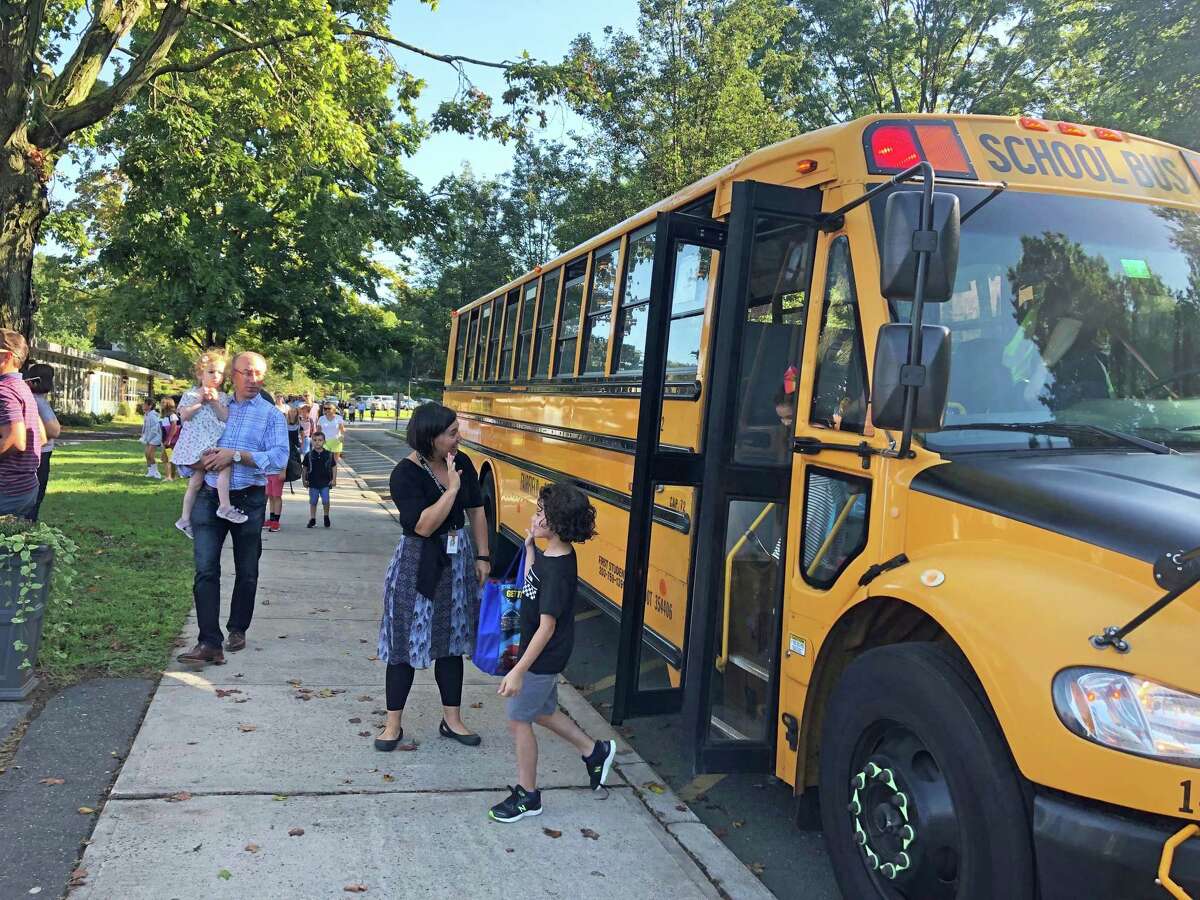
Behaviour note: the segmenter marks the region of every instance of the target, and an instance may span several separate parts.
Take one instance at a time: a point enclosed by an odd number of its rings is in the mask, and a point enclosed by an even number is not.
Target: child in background
[[[504,823],[542,814],[540,791],[536,790],[537,740],[531,724],[535,722],[577,747],[594,791],[605,785],[616,753],[615,741],[594,741],[557,707],[557,680],[569,661],[574,641],[574,599],[577,588],[577,562],[572,544],[595,536],[595,511],[584,494],[572,485],[563,483],[543,486],[525,543],[525,578],[521,608],[521,654],[514,668],[503,678],[498,693],[508,699],[507,715],[516,750],[518,782],[508,798],[490,809],[489,817]],[[544,553],[535,546],[535,538],[547,541]]]
[[[184,393],[179,404],[179,414],[183,423],[182,430],[173,452],[173,460],[182,475],[190,479],[183,502],[181,515],[174,526],[190,538],[192,534],[190,515],[197,495],[204,482],[204,469],[195,467],[206,452],[216,447],[224,431],[228,413],[229,396],[220,390],[225,380],[226,358],[222,351],[213,349],[202,353],[195,365],[197,384]],[[247,520],[246,514],[234,507],[230,500],[231,465],[219,472],[218,483],[219,505],[215,515],[239,525]]]
[[[300,418],[301,443],[300,452],[302,461],[307,456],[311,448],[311,439],[314,428],[315,417],[313,413],[312,405],[307,402],[303,402],[299,408]]]
[[[161,425],[163,434],[162,453],[162,461],[165,467],[167,481],[175,481],[175,467],[173,463],[173,451],[178,439],[181,429],[181,422],[176,412],[176,403],[172,398],[168,397],[162,400],[160,406]]]
[[[310,506],[310,518],[307,524],[308,529],[316,526],[316,513],[318,500],[322,501],[324,514],[324,527],[329,528],[331,524],[330,513],[330,489],[336,486],[336,461],[332,453],[325,448],[325,435],[318,431],[313,437],[311,450],[305,457],[303,463],[303,484],[309,490]]]
[[[162,433],[161,418],[156,408],[155,402],[152,397],[147,397],[143,402],[144,419],[142,432],[139,440],[144,446],[145,460],[147,464],[147,470],[144,476],[161,480],[162,476],[158,469],[157,456],[162,443]]]

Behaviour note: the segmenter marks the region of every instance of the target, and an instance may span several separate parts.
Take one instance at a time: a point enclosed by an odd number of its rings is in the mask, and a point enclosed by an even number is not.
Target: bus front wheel
[[[822,736],[819,770],[822,822],[835,873],[844,897],[916,900],[1027,900],[1034,896],[1034,869],[1030,828],[1019,779],[998,726],[963,671],[946,652],[929,642],[883,646],[863,653],[844,670],[829,699]]]

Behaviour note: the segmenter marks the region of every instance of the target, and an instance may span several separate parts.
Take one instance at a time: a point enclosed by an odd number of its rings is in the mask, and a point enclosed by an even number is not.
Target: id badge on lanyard
[[[456,555],[459,551],[459,532],[455,531],[447,533],[446,548],[446,553],[449,555]]]

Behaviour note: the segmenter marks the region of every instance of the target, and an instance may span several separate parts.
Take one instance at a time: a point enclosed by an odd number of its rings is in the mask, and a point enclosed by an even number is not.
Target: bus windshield
[[[946,325],[952,332],[951,382],[944,431],[923,435],[926,446],[939,451],[1129,447],[1101,429],[1135,435],[1182,452],[1200,451],[1200,213],[1133,202],[1007,191],[986,204],[962,226],[955,293],[949,302],[925,306],[925,323]],[[954,187],[964,213],[989,194],[986,189]],[[877,235],[882,228],[884,198],[872,202]],[[893,304],[893,318],[906,321],[911,303]]]

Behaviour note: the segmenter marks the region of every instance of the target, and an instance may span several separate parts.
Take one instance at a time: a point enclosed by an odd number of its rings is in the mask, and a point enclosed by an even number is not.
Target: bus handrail
[[[729,643],[730,621],[729,616],[731,601],[732,566],[734,556],[739,552],[765,518],[774,508],[776,504],[772,502],[765,505],[763,509],[731,549],[726,557],[724,588],[722,637],[722,651],[716,662],[717,670],[724,673],[729,657]]]
[[[814,578],[818,567],[834,541],[850,512],[852,507],[859,498],[860,494],[852,494],[846,502],[810,565],[806,571],[809,578]]]

